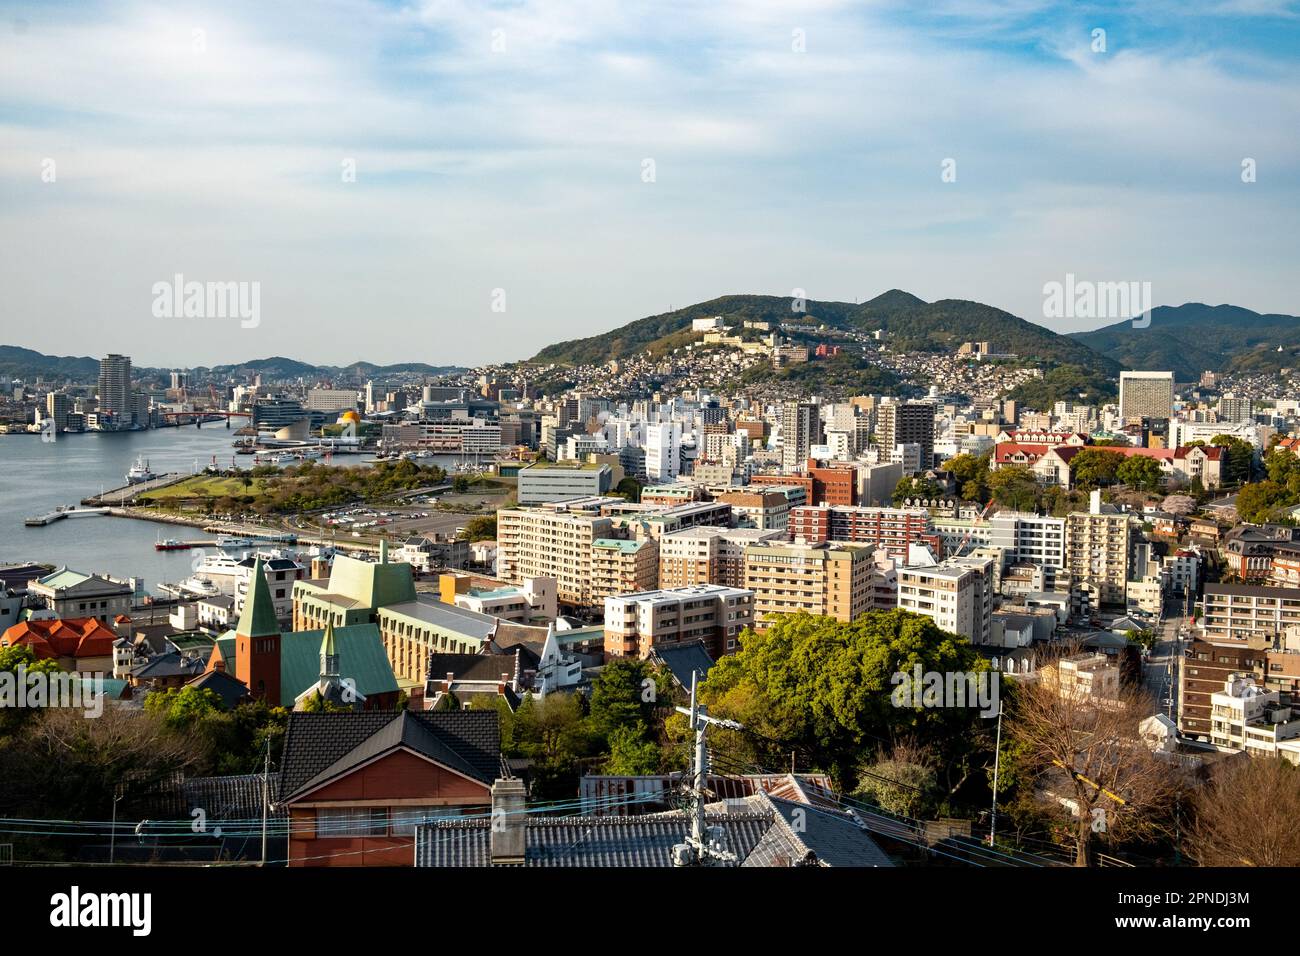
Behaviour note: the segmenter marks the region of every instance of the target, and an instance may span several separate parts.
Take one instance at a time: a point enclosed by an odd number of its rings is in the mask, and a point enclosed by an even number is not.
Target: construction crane
[[[962,538],[954,552],[952,557],[960,557],[966,548],[971,538],[976,527],[984,521],[993,507],[995,502],[991,499],[977,518],[973,521],[971,526]]]

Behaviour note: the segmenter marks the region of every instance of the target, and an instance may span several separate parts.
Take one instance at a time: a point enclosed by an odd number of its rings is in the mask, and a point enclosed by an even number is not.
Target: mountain
[[[81,381],[96,379],[98,375],[98,360],[91,357],[51,356],[29,349],[13,346],[0,345],[0,376],[25,380],[39,376],[55,380],[67,379]]]
[[[788,326],[819,326],[863,332],[885,329],[887,342],[894,351],[953,352],[965,341],[988,341],[993,352],[1015,353],[1024,361],[1051,366],[1075,365],[1093,374],[1115,376],[1119,364],[1081,343],[988,305],[962,300],[943,300],[930,303],[901,290],[891,290],[861,304],[806,299],[803,311],[795,311],[792,298],[757,295],[729,295],[670,312],[639,319],[606,333],[551,345],[536,354],[534,363],[592,364],[625,357],[646,350],[664,350],[697,339],[690,331],[693,319],[720,316],[732,329],[740,330],[746,319],[786,325],[790,337],[816,340],[817,336]]]
[[[230,378],[247,378],[260,374],[269,381],[302,379],[339,379],[356,381],[400,375],[419,375],[438,376],[464,371],[459,366],[434,366],[421,363],[403,363],[384,366],[362,361],[343,366],[319,366],[280,356],[274,356],[241,363],[215,366],[184,366],[185,370],[219,380]],[[90,357],[57,357],[20,347],[0,345],[0,376],[28,381],[41,377],[47,381],[70,381],[88,383],[98,380],[99,359]],[[132,373],[141,378],[165,378],[173,367],[156,368],[135,366]]]
[[[1204,370],[1275,372],[1279,367],[1296,367],[1300,339],[1300,317],[1277,314],[1261,314],[1238,306],[1189,303],[1176,307],[1161,306],[1152,310],[1150,327],[1136,328],[1127,320],[1092,331],[1072,333],[1071,338],[1120,363],[1126,369],[1172,370],[1179,381],[1195,381]]]

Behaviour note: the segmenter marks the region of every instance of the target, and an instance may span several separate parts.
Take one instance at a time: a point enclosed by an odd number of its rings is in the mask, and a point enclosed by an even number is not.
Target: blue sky
[[[856,301],[897,286],[926,298],[978,299],[1063,331],[1106,323],[1042,318],[1043,284],[1065,278],[1150,281],[1156,303],[1229,302],[1262,311],[1299,312],[1292,287],[1300,176],[1300,8],[1271,0],[1194,0],[1123,5],[997,0],[924,4],[812,2],[518,2],[127,3],[0,4],[0,341],[65,355],[128,351],[140,365],[195,365],[282,354],[322,363],[423,361],[450,365],[525,358],[544,345],[727,293],[754,292]],[[260,282],[262,315],[255,329],[228,318],[154,318],[152,286],[179,273],[188,280]],[[1241,181],[1244,159],[1256,161],[1256,182]],[[942,182],[943,160],[956,160],[956,181]],[[505,312],[492,311],[495,289],[505,290]],[[1105,51],[1094,50],[1093,30],[1105,30]]]

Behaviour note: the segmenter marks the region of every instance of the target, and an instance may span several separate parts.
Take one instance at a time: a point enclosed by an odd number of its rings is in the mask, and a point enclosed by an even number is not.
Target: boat
[[[223,549],[227,549],[250,548],[254,546],[254,542],[252,538],[226,535],[221,535],[216,538],[216,547]]]
[[[171,538],[155,541],[155,550],[162,551],[185,550],[194,546],[190,543]]]
[[[149,461],[142,456],[137,458],[133,466],[130,468],[125,477],[128,484],[136,484],[150,481],[158,477],[158,476],[150,470]]]

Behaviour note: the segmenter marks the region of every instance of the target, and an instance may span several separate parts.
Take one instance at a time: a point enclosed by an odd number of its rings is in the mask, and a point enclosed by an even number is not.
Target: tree
[[[1140,455],[1134,455],[1127,458],[1119,465],[1116,474],[1120,481],[1138,490],[1154,491],[1159,487],[1162,476],[1160,465],[1154,458]]]
[[[1159,635],[1154,631],[1150,629],[1131,629],[1125,632],[1126,639],[1129,643],[1137,645],[1144,648],[1149,649],[1159,640]]]
[[[489,540],[495,540],[497,533],[497,521],[496,514],[475,516],[469,519],[458,534],[459,539],[471,542]]]
[[[608,662],[592,685],[590,723],[594,733],[609,740],[617,730],[639,724],[647,725],[652,721],[660,689],[649,663],[636,659],[620,658]]]
[[[207,688],[200,689],[188,686],[164,691],[152,691],[145,697],[144,712],[159,716],[169,727],[178,728],[190,727],[225,709],[222,699],[213,691]]]
[[[1251,442],[1226,434],[1222,434],[1212,437],[1211,445],[1226,448],[1223,468],[1223,479],[1225,483],[1234,484],[1249,481],[1253,471],[1255,448]]]
[[[942,487],[932,479],[917,477],[904,477],[897,483],[892,496],[892,500],[895,506],[899,506],[907,498],[922,498],[931,499],[941,497],[944,492]]]
[[[617,728],[609,737],[609,756],[603,772],[610,775],[645,775],[657,773],[660,769],[661,755],[659,746],[650,736],[648,725],[638,722],[632,725]]]
[[[48,659],[40,659],[29,647],[22,645],[0,647],[0,672],[8,672],[15,675],[15,681],[21,677],[37,674],[49,675],[62,673],[62,670],[55,661]],[[7,735],[15,732],[41,712],[39,708],[33,708],[8,706],[0,708],[0,742]]]
[[[614,489],[615,493],[621,496],[630,502],[635,503],[639,503],[643,487],[641,483],[631,476],[627,476],[622,479]]]
[[[1119,467],[1126,460],[1123,454],[1095,448],[1084,448],[1073,457],[1069,463],[1073,483],[1083,489],[1090,489],[1112,484],[1116,480]]]
[[[1035,780],[1071,798],[1074,804],[1075,866],[1092,865],[1094,839],[1101,833],[1109,839],[1151,839],[1164,832],[1165,815],[1180,787],[1173,765],[1156,757],[1139,734],[1138,723],[1154,711],[1151,700],[1138,688],[1122,684],[1115,699],[1097,699],[1072,690],[1059,681],[1046,679],[1052,662],[1040,671],[1040,681],[1017,685],[1005,730],[1022,746],[1025,769]],[[1058,650],[1057,662],[1070,653],[1069,647]]]
[[[471,484],[470,479],[464,475],[456,475],[453,479],[453,491],[457,494],[465,494],[470,490]]]
[[[886,811],[904,816],[917,818],[930,813],[940,792],[936,774],[927,755],[912,747],[900,745],[895,747],[889,757],[864,768],[859,774],[857,792]]]
[[[982,455],[959,454],[945,462],[945,466],[955,479],[963,498],[983,502],[988,500],[989,465],[992,452],[987,452]]]
[[[1015,511],[1036,510],[1039,505],[1042,488],[1035,474],[1029,467],[1022,465],[1007,465],[999,468],[989,474],[988,487],[991,498],[1000,505]]]
[[[1212,780],[1197,796],[1193,804],[1193,821],[1189,841],[1189,853],[1203,866],[1293,867],[1300,865],[1300,830],[1294,823],[1300,816],[1300,772],[1280,758],[1253,758],[1239,755],[1219,767]]]
[[[863,614],[850,623],[805,613],[782,615],[763,632],[747,630],[740,635],[741,651],[718,660],[701,688],[701,698],[713,713],[740,721],[751,734],[720,730],[710,734],[717,746],[743,762],[769,766],[787,764],[791,750],[801,753],[808,764],[832,774],[840,785],[852,790],[865,751],[902,737],[914,738],[919,746],[942,742],[948,771],[962,777],[970,768],[963,763],[982,724],[977,709],[969,707],[917,707],[896,705],[893,694],[899,675],[911,675],[918,665],[923,673],[967,673],[987,670],[987,663],[975,653],[965,638],[942,631],[930,617],[899,610]],[[757,735],[777,743],[761,744]]]

